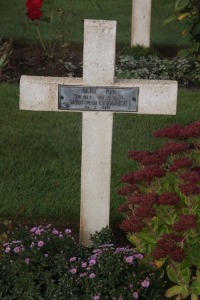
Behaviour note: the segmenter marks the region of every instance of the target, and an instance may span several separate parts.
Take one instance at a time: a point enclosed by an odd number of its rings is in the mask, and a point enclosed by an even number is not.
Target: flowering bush
[[[140,56],[135,57],[130,55],[121,55],[117,61],[116,70],[116,74],[118,78],[138,79],[167,80],[177,80],[180,86],[192,86],[200,84],[200,63],[192,57],[176,57],[170,60],[168,59],[162,59],[155,55],[145,56]]]
[[[32,34],[32,36],[37,43],[38,39],[42,47],[45,56],[52,58],[54,57],[54,50],[59,40],[62,44],[62,46],[65,45],[64,36],[64,29],[63,31],[64,23],[64,11],[62,8],[56,9],[53,4],[54,0],[45,1],[43,0],[26,0],[26,14],[29,20],[29,28]],[[46,32],[44,26],[43,26],[45,22],[48,23],[48,27],[52,27],[51,36],[47,41]],[[53,24],[56,20],[57,16],[59,20],[56,25],[56,29],[55,30]],[[48,7],[43,8],[46,4],[50,6]],[[50,8],[51,5],[51,10]]]
[[[26,227],[21,227],[11,234],[7,242],[2,245],[0,264],[0,297],[2,300],[11,299],[26,299],[67,300],[100,300],[109,299],[113,300],[146,299],[152,300],[159,299],[164,299],[164,289],[167,283],[161,272],[157,272],[153,266],[149,265],[145,267],[142,263],[143,255],[135,253],[132,249],[121,247],[116,247],[112,244],[102,245],[97,248],[86,248],[77,244],[73,238],[69,229],[62,231],[55,229],[51,225],[34,227],[30,229]],[[161,279],[162,285],[158,285]]]
[[[154,137],[168,138],[169,139],[159,150],[154,152],[142,151],[135,151],[129,152],[129,158],[137,162],[139,170],[129,173],[121,178],[121,182],[127,184],[119,190],[119,194],[126,197],[126,203],[118,209],[125,214],[126,218],[120,225],[121,229],[127,232],[128,239],[135,245],[138,251],[145,254],[146,261],[153,261],[158,268],[162,266],[164,267],[170,280],[177,285],[175,285],[166,291],[166,296],[171,297],[177,295],[177,299],[185,299],[191,294],[191,300],[199,299],[200,291],[200,209],[200,143],[200,121],[196,121],[189,125],[185,126],[174,125],[158,130],[154,133]]]

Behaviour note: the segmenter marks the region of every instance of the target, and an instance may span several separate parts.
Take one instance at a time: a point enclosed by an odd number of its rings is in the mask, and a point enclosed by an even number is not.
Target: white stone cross
[[[131,39],[131,47],[138,45],[146,47],[150,47],[150,39],[151,19],[151,0],[132,0],[132,18]]]
[[[83,78],[60,78],[52,77],[22,76],[20,83],[20,109],[25,110],[71,112],[68,110],[62,110],[58,108],[58,85],[81,86],[87,93],[95,87],[103,87],[128,88],[139,87],[138,109],[137,114],[176,114],[177,82],[175,81],[131,80],[115,80],[114,76],[115,72],[116,21],[90,20],[85,20],[84,25],[84,44],[83,67]],[[100,230],[104,227],[109,225],[110,205],[111,156],[112,142],[113,115],[114,111],[89,111],[82,111],[82,154],[81,177],[81,197],[80,230],[80,242],[86,245],[90,244],[90,234]]]

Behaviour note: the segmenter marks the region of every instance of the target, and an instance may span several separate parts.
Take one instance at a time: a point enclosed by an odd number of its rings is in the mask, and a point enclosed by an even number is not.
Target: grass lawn
[[[69,220],[79,220],[80,177],[81,155],[81,113],[66,114],[41,112],[29,112],[19,111],[18,105],[19,99],[19,87],[16,85],[0,84],[0,190],[1,194],[0,209],[0,216],[16,218],[21,215],[30,218],[65,218]],[[156,149],[161,142],[153,139],[151,135],[154,130],[172,123],[186,124],[199,118],[200,94],[198,90],[182,90],[179,93],[178,112],[176,116],[144,116],[116,114],[114,118],[114,126],[112,172],[112,190],[111,221],[119,219],[116,209],[122,201],[116,194],[119,187],[119,178],[134,167],[132,162],[127,159],[128,150],[137,150]],[[62,7],[66,10],[64,17],[64,31],[68,42],[83,43],[83,18],[118,20],[117,43],[130,44],[131,12],[131,0],[122,1],[118,0],[86,0],[82,1],[74,0],[55,0],[54,4],[56,9]],[[25,12],[25,1],[11,0],[9,1],[1,1],[0,8],[0,37],[6,39],[11,37],[18,42],[33,42],[31,33],[27,29],[28,22]],[[162,45],[178,45],[186,42],[180,37],[180,28],[174,23],[166,27],[162,26],[164,20],[173,13],[174,0],[152,0],[152,10],[151,43]],[[58,20],[55,15],[55,20],[52,24],[54,28],[44,22],[41,29],[46,39],[51,38],[58,25]],[[48,11],[48,1],[44,1],[44,10]]]
[[[82,1],[76,0],[56,0],[53,5],[56,12],[58,8],[62,8],[65,10],[64,21],[64,27],[65,40],[72,42],[82,43],[83,39],[83,19],[87,18],[96,19],[117,20],[118,24],[117,37],[117,43],[125,43],[130,44],[131,16],[131,11],[132,1],[128,0],[124,1],[120,0],[86,0]],[[1,1],[0,6],[0,37],[7,38],[11,37],[18,41],[21,40],[23,41],[32,40],[33,36],[32,32],[29,31],[28,21],[25,10],[25,0],[12,0],[8,1]],[[174,23],[167,26],[162,25],[164,20],[174,12],[174,0],[152,0],[151,44],[169,44],[174,45],[187,43],[180,35],[182,28],[179,23]],[[41,30],[45,39],[51,38],[53,37],[52,33],[58,28],[59,24],[58,13],[53,14],[54,21],[50,25],[45,22],[40,22]],[[48,4],[48,1],[44,1],[44,11],[48,12],[53,6]]]
[[[0,216],[14,217],[23,216],[30,219],[34,218],[63,218],[69,221],[79,221],[80,179],[81,151],[81,113],[62,114],[53,112],[35,112],[19,111],[18,105],[19,101],[19,87],[16,85],[0,84],[0,91],[0,174],[0,189],[1,193],[0,210]],[[167,126],[172,123],[187,124],[199,118],[200,102],[200,92],[196,90],[180,89],[178,100],[178,111],[176,116],[159,116],[119,114],[114,115],[114,125],[112,171],[112,190],[111,221],[116,221],[120,216],[115,210],[123,200],[117,194],[117,190],[120,186],[119,181],[120,176],[135,168],[133,163],[127,159],[128,150],[150,150],[158,148],[162,141],[152,138],[152,132],[160,127]]]

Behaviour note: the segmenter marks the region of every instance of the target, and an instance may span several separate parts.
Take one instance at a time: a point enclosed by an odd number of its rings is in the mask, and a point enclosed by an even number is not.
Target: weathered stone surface
[[[151,0],[132,0],[132,18],[131,39],[131,46],[142,45],[140,46],[149,47],[150,45],[150,41],[151,21]]]
[[[146,114],[176,114],[177,96],[177,81],[151,80],[134,80],[128,79],[126,80],[122,79],[117,81],[109,86],[122,87],[139,87],[138,112],[131,112],[129,113]],[[57,111],[64,112],[58,109],[58,84],[75,85],[83,85],[83,78],[60,78],[48,77],[26,76],[22,76],[20,84],[20,109],[27,110],[50,111]],[[90,114],[93,112],[89,112]]]

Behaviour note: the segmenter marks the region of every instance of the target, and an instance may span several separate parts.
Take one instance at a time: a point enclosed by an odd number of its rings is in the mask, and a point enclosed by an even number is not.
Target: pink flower
[[[95,273],[92,273],[88,276],[92,279],[96,277]]]
[[[37,243],[38,247],[42,248],[40,247],[44,246],[44,242],[43,241],[40,241]]]
[[[80,273],[79,277],[81,278],[86,276],[88,274],[86,273]]]
[[[70,260],[70,262],[74,262],[76,259],[76,257],[71,257]]]
[[[133,256],[127,256],[129,257],[125,257],[124,259],[126,263],[132,263],[133,261]]]
[[[34,228],[31,228],[30,232],[32,233],[36,231],[37,229],[37,227],[32,227]]]
[[[57,229],[56,231],[55,227],[52,231],[53,234],[58,235],[59,233]]]
[[[73,274],[75,274],[77,271],[77,269],[75,268],[73,268],[69,271]]]
[[[149,286],[150,284],[149,280],[145,280],[143,281],[142,281],[141,285],[143,286],[141,287],[145,287],[144,288]]]
[[[12,250],[16,253],[20,253],[22,249],[20,247],[16,247]]]
[[[4,252],[7,253],[9,253],[11,249],[9,246],[7,246]]]
[[[65,229],[65,233],[68,234],[72,233],[71,232],[71,230],[69,229]]]
[[[81,266],[83,267],[81,268],[86,268],[87,267],[87,263],[85,262],[83,262]]]
[[[96,260],[93,259],[89,261],[89,266],[92,266],[96,264]]]
[[[25,262],[27,265],[30,263],[30,259],[28,258],[27,259],[26,257]]]
[[[137,292],[134,292],[133,294],[133,298],[138,299],[139,296]]]
[[[99,295],[94,296],[92,299],[95,300],[99,300],[100,299]]]

